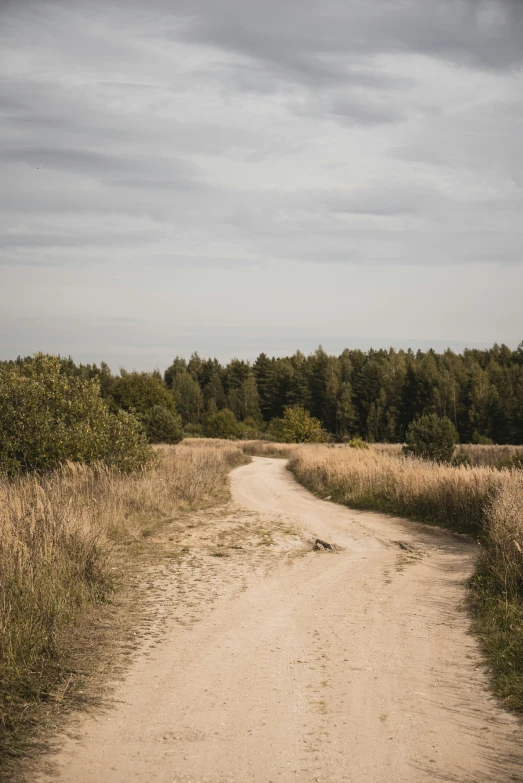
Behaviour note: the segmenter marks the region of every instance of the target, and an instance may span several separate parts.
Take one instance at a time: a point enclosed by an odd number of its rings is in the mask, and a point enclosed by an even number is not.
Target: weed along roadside
[[[317,495],[354,508],[380,511],[448,528],[457,532],[472,535],[480,545],[476,571],[470,582],[470,595],[475,631],[481,639],[492,670],[495,691],[508,709],[523,711],[523,471],[515,469],[499,470],[487,467],[467,468],[430,463],[422,460],[402,458],[383,450],[334,449],[324,446],[309,446],[293,451],[288,467],[299,482]]]
[[[90,466],[71,463],[41,476],[34,473],[0,481],[0,563],[1,585],[0,622],[0,754],[2,774],[6,777],[18,755],[36,751],[45,737],[45,726],[53,726],[65,710],[89,702],[89,678],[100,672],[107,649],[114,657],[133,635],[140,600],[139,577],[151,564],[178,553],[179,548],[163,534],[172,527],[172,520],[224,502],[228,496],[227,481],[230,470],[248,459],[236,445],[229,442],[209,442],[204,449],[187,445],[158,447],[158,457],[149,467],[129,474],[100,464]]]

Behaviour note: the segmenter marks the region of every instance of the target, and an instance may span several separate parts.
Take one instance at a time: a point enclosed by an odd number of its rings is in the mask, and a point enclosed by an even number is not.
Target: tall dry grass
[[[290,468],[301,483],[322,495],[330,495],[335,501],[359,508],[388,512],[474,534],[481,544],[476,573],[471,582],[477,630],[482,638],[495,674],[497,692],[511,708],[523,710],[523,472],[519,470],[499,470],[489,467],[466,468],[440,465],[398,456],[384,450],[333,449],[323,446],[306,446],[294,452],[290,460]]]
[[[507,479],[485,509],[487,535],[484,541],[477,571],[471,583],[477,619],[477,626],[496,675],[497,692],[509,707],[523,711],[523,471],[503,471]]]
[[[45,696],[56,680],[66,659],[64,640],[92,604],[103,600],[112,585],[115,566],[126,567],[133,555],[133,542],[142,541],[149,527],[181,511],[224,498],[228,470],[246,460],[241,450],[230,443],[209,445],[204,449],[191,446],[162,447],[158,449],[158,458],[150,468],[133,474],[122,474],[103,465],[85,466],[71,463],[45,476],[29,475],[14,480],[0,479],[0,755],[15,751],[13,737],[21,728],[32,703]]]
[[[198,438],[191,439],[187,438],[182,442],[181,446],[187,446],[191,448],[202,449],[212,448],[218,445],[229,446],[233,443],[237,447],[245,454],[251,456],[274,457],[288,459],[296,449],[300,447],[300,444],[282,443],[264,440],[237,440],[233,441],[222,439]]]
[[[259,456],[268,457],[287,458],[291,456],[295,449],[299,448],[299,444],[273,442],[265,440],[238,440],[232,441],[223,439],[197,438],[192,439],[186,438],[180,445],[192,448],[201,449],[205,449],[212,448],[218,445],[225,446],[229,446],[233,443],[237,447],[245,454],[251,456]]]
[[[300,448],[299,444],[282,443],[260,440],[241,441],[238,444],[245,454],[252,456],[272,457],[281,458],[289,458],[296,450]]]
[[[506,462],[516,454],[521,448],[520,446],[506,445],[491,445],[461,444],[455,447],[454,456],[464,452],[469,456],[472,467],[497,467]],[[371,446],[376,451],[394,456],[402,456],[402,444],[387,444],[377,443]]]
[[[482,466],[497,467],[505,463],[521,450],[521,447],[512,445],[487,445],[463,444],[456,447],[455,454],[459,454],[459,452],[466,452],[469,456],[473,466]]]
[[[309,446],[294,453],[290,465],[298,480],[315,491],[331,495],[335,501],[354,506],[403,515],[453,528],[458,531],[478,534],[481,530],[484,518],[484,507],[506,482],[512,480],[509,471],[502,472],[488,468],[454,468],[409,458],[400,458],[377,450],[333,449],[323,446]]]

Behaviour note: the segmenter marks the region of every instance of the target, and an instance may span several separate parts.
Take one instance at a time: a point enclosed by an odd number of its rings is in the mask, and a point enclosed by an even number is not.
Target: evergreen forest
[[[189,360],[177,357],[161,376],[159,370],[151,373],[121,371],[114,376],[107,365],[76,365],[72,359],[61,358],[61,371],[88,380],[97,379],[103,396],[114,411],[123,410],[138,414],[143,419],[153,409],[164,408],[178,413],[186,435],[203,435],[219,437],[254,436],[264,431],[270,434],[288,406],[300,406],[310,412],[337,441],[358,436],[370,442],[404,442],[408,425],[422,414],[433,413],[453,421],[462,443],[523,444],[523,341],[515,351],[502,344],[483,350],[467,349],[461,354],[447,349],[444,353],[395,350],[345,350],[339,355],[329,355],[320,347],[308,357],[299,351],[288,357],[273,358],[262,353],[251,363],[237,358],[224,365],[214,358],[203,359],[195,352]],[[18,358],[14,361],[0,363],[4,368],[24,365],[34,360]]]

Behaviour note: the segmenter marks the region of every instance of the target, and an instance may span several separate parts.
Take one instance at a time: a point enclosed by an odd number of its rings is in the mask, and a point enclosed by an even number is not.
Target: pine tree
[[[259,403],[261,412],[265,421],[270,420],[270,410],[269,391],[270,383],[274,362],[269,359],[264,352],[258,356],[253,366],[253,371],[257,386],[260,401]]]

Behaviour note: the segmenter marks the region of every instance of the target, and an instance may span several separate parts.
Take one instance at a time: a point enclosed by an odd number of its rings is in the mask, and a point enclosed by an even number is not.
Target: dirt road
[[[125,679],[115,687],[113,705],[104,711],[78,717],[68,736],[60,737],[58,751],[46,761],[48,771],[34,777],[41,783],[306,783],[423,783],[430,781],[485,783],[523,780],[523,734],[516,718],[502,711],[490,695],[475,640],[468,634],[464,582],[471,569],[474,547],[451,534],[375,514],[355,512],[315,498],[295,483],[282,460],[257,459],[232,474],[232,495],[246,529],[258,527],[286,531],[271,549],[271,568],[249,567],[248,556],[238,543],[234,548],[247,566],[238,589],[227,592],[192,624],[183,625],[167,617],[163,636],[156,647],[139,650]],[[318,537],[343,547],[339,554],[306,550],[292,530],[304,539]],[[231,584],[236,555],[218,560],[223,580]],[[295,542],[295,557],[283,541]]]

